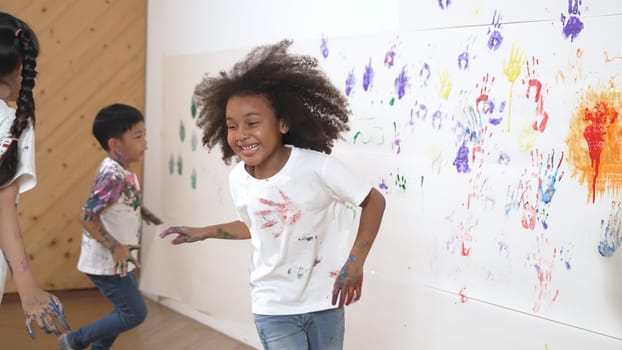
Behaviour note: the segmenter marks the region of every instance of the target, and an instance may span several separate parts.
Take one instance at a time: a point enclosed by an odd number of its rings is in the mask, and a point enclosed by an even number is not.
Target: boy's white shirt
[[[278,173],[267,179],[256,179],[248,174],[242,161],[230,173],[230,192],[239,217],[250,228],[253,250],[250,268],[250,279],[253,313],[267,315],[288,315],[305,313],[335,308],[331,302],[334,282],[348,256],[356,218],[356,207],[363,201],[372,188],[371,184],[357,177],[334,158],[318,152],[293,147],[289,159]]]
[[[35,143],[34,130],[30,122],[22,134],[18,142],[18,156],[19,158],[17,171],[13,179],[6,184],[5,187],[15,181],[19,181],[18,192],[22,193],[34,188],[36,184],[35,163]],[[11,138],[10,129],[15,118],[15,110],[7,105],[4,101],[0,100],[0,143],[4,140]],[[4,291],[4,286],[8,267],[2,252],[0,250],[0,302]],[[0,148],[0,154],[4,153],[5,149]]]
[[[141,219],[140,204],[135,208],[126,202],[133,200],[133,198],[128,198],[126,189],[127,181],[124,184],[124,191],[114,203],[108,206],[98,214],[102,224],[106,231],[122,244],[127,245],[133,245],[138,244],[142,222]],[[113,257],[109,249],[90,236],[86,230],[83,230],[80,256],[77,266],[78,270],[87,274],[100,275],[114,275],[118,273],[115,269]],[[135,173],[125,169],[117,162],[107,157],[102,162],[96,175],[100,177],[100,172],[104,169],[114,170],[114,176],[127,180],[132,181],[138,191],[140,191],[138,179]],[[128,272],[131,271],[136,267],[132,264],[128,264]],[[137,252],[132,250],[132,254],[137,260]]]

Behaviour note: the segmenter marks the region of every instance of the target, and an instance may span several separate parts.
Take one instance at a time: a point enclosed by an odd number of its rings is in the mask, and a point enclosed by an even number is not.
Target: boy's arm
[[[373,187],[368,195],[360,205],[362,208],[357,236],[346,262],[342,268],[334,284],[332,300],[333,305],[337,304],[337,299],[339,307],[355,302],[360,298],[363,278],[363,266],[369,252],[378,232],[381,222],[385,207],[385,200],[382,194]]]
[[[26,317],[26,327],[30,337],[35,338],[31,323],[35,321],[39,327],[47,333],[61,334],[55,324],[55,320],[59,320],[67,332],[70,329],[65,317],[63,306],[56,297],[44,291],[40,288],[31,268],[29,259],[25,249],[25,245],[20,230],[16,205],[16,201],[19,183],[15,181],[10,185],[0,190],[0,248],[3,252],[21,301],[22,307]]]
[[[174,234],[178,235],[170,242],[176,245],[178,244],[194,242],[211,238],[230,239],[235,240],[246,239],[250,239],[250,232],[247,226],[241,220],[227,223],[202,227],[188,227],[172,226],[160,234],[161,238]]]
[[[144,221],[148,224],[161,225],[163,222],[160,218],[151,212],[150,210],[143,206],[141,206],[141,216]]]
[[[139,248],[139,245],[123,245],[110,234],[106,230],[101,221],[99,215],[85,210],[81,222],[82,226],[86,229],[91,237],[108,249],[112,253],[115,266],[115,271],[117,271],[121,277],[124,277],[127,273],[129,263],[132,263],[139,268],[139,264],[130,252]]]

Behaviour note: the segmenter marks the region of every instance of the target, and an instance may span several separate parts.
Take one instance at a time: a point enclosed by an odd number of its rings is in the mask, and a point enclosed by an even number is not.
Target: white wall
[[[277,0],[252,1],[176,0],[149,0],[148,5],[147,72],[146,109],[149,148],[145,162],[144,179],[145,204],[157,213],[164,213],[162,186],[165,166],[161,139],[163,120],[163,80],[164,56],[197,54],[253,47],[258,44],[271,43],[286,37],[297,41],[316,40],[324,35],[330,38],[356,37],[430,27],[465,25],[460,11],[454,11],[452,20],[441,23],[432,18],[418,18],[415,1],[338,1],[318,0],[309,2]],[[462,304],[456,295],[409,281],[387,280],[385,284],[399,287],[381,288],[386,275],[370,275],[375,287],[366,289],[362,301],[347,309],[346,349],[445,349],[459,347],[465,349],[622,349],[622,340],[474,299]],[[247,279],[248,247],[244,242],[206,242],[187,247],[171,247],[167,242],[153,237],[160,231],[146,226],[143,242],[143,269],[141,289],[163,303],[255,347],[260,347],[251,317]],[[523,9],[512,14],[515,21],[557,19],[557,10],[538,11],[537,17],[530,15],[530,7],[538,6],[536,1],[530,1]],[[182,299],[189,291],[199,298],[211,299],[190,307]],[[226,262],[210,260],[211,249],[225,251],[230,260]],[[199,219],[192,222],[170,222],[170,218],[164,217],[165,225],[180,224],[196,225],[207,224]],[[171,276],[175,276],[175,286],[163,289],[157,287]],[[372,251],[370,259],[373,264],[383,264],[377,261]],[[374,249],[391,248],[380,242]],[[567,2],[560,0],[557,8],[564,8]],[[199,260],[190,258],[198,255],[206,257]],[[597,11],[603,0],[592,7]],[[196,282],[197,277],[209,280]],[[487,3],[483,0],[472,3]]]

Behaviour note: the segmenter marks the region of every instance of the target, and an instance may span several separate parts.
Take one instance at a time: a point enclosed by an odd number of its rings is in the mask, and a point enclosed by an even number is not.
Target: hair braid
[[[21,72],[22,81],[16,103],[17,107],[14,120],[10,129],[12,140],[8,148],[0,158],[0,186],[4,185],[15,176],[19,162],[18,151],[18,140],[30,122],[35,123],[35,105],[33,95],[33,89],[35,84],[36,70],[36,61],[39,51],[38,41],[36,36],[26,23],[6,13],[0,13],[0,30],[8,32],[8,37],[12,37],[11,43],[3,41],[0,45],[5,45],[0,50],[1,54],[0,61],[3,65],[0,70],[5,74],[13,72],[21,62],[22,67]]]

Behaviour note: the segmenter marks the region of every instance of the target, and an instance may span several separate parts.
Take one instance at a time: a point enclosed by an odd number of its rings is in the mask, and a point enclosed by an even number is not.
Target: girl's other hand
[[[185,243],[189,243],[207,239],[196,232],[196,231],[189,227],[171,226],[160,234],[160,238],[164,238],[167,236],[176,234],[177,235],[171,242],[171,244],[177,245]]]
[[[336,305],[338,300],[338,306],[341,307],[355,302],[359,300],[361,296],[363,277],[363,268],[355,263],[356,258],[351,255],[340,271],[335,281],[332,296],[332,305]]]
[[[46,334],[51,334],[60,335],[61,333],[57,326],[57,322],[61,324],[65,332],[69,332],[71,330],[66,318],[63,306],[57,297],[38,288],[34,287],[33,289],[20,295],[22,306],[25,316],[25,324],[27,332],[32,339],[37,338],[32,328],[33,320]]]

